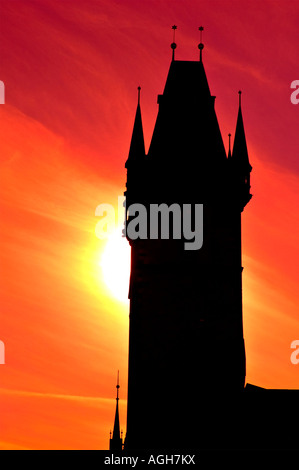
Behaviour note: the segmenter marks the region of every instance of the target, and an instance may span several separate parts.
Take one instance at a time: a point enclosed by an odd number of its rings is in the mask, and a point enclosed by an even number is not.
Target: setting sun
[[[107,286],[114,297],[121,302],[128,303],[128,294],[130,271],[130,247],[128,242],[125,237],[122,236],[122,227],[118,227],[109,237],[100,260],[100,266],[102,270],[104,280]]]

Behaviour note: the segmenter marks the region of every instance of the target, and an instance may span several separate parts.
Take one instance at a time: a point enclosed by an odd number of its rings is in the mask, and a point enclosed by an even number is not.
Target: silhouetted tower
[[[206,422],[203,417],[216,406],[226,393],[238,392],[244,390],[245,374],[245,351],[243,335],[242,303],[241,220],[241,213],[250,199],[250,167],[240,104],[233,150],[226,154],[214,107],[215,97],[211,95],[202,60],[203,44],[201,38],[199,61],[177,61],[174,55],[176,44],[172,43],[173,54],[163,94],[158,96],[159,110],[148,153],[145,152],[140,106],[140,88],[131,145],[127,162],[127,187],[126,194],[127,215],[126,230],[134,217],[128,206],[134,203],[144,204],[149,214],[151,204],[180,204],[191,204],[192,222],[194,230],[195,204],[203,204],[203,247],[197,250],[184,250],[184,239],[169,239],[162,239],[161,234],[155,239],[127,237],[131,245],[130,312],[128,396],[126,449],[198,448],[204,435]],[[148,220],[147,232],[149,237],[151,220]],[[213,430],[219,428],[216,421]]]
[[[112,436],[112,439],[111,436],[111,431],[110,434],[110,450],[115,451],[121,451],[123,447],[123,443],[121,434],[120,429],[119,412],[119,408],[118,404],[119,400],[119,387],[120,389],[119,380],[119,372],[118,372],[116,389],[117,389],[116,403],[116,407],[114,425]]]

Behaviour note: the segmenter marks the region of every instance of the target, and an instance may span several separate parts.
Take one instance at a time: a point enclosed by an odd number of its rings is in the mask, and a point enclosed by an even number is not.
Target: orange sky
[[[142,85],[142,111],[146,143],[148,147],[157,111],[156,98],[163,90],[171,57],[172,24],[178,24],[176,59],[197,60],[198,26],[204,24],[204,62],[211,91],[216,97],[216,110],[225,143],[229,132],[234,133],[237,114],[238,90],[242,89],[243,114],[251,164],[253,199],[243,213],[244,324],[247,358],[247,381],[261,386],[277,388],[299,388],[299,366],[290,362],[290,343],[299,337],[298,283],[299,193],[298,125],[299,107],[290,102],[290,83],[298,78],[299,10],[298,2],[252,1],[130,0],[77,0],[60,2],[55,0],[0,0],[1,19],[0,40],[0,78],[6,85],[6,104],[0,106],[1,249],[0,256],[1,296],[0,338],[6,346],[6,364],[0,366],[0,449],[106,449],[114,417],[116,372],[120,368],[121,388],[121,426],[125,430],[128,330],[128,306],[115,299],[105,285],[99,263],[105,244],[95,237],[95,208],[102,202],[116,204],[125,187],[125,168],[135,111],[138,85]]]

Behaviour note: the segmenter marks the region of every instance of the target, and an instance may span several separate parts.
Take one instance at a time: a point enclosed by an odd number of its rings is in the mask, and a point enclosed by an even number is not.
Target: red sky
[[[127,379],[128,305],[118,301],[107,288],[99,264],[105,243],[95,237],[95,208],[102,202],[116,204],[125,187],[125,162],[128,152],[137,99],[137,86],[142,85],[142,112],[146,143],[148,147],[157,111],[156,97],[163,90],[171,58],[172,24],[178,24],[176,59],[198,60],[199,25],[204,24],[204,64],[212,94],[216,95],[216,110],[225,144],[229,132],[234,133],[237,115],[238,90],[242,89],[243,115],[251,164],[253,199],[243,213],[244,327],[247,357],[247,381],[261,386],[275,388],[299,388],[299,366],[291,363],[291,342],[299,338],[299,264],[299,187],[298,130],[299,106],[291,103],[291,81],[298,79],[299,5],[297,1],[261,1],[121,0],[41,0],[0,0],[0,78],[6,86],[6,104],[0,106],[0,168],[1,174],[0,231],[1,245],[0,258],[1,298],[0,337],[6,347],[6,364],[0,366],[0,449],[106,449],[114,417],[116,373],[120,368],[121,386],[121,425],[125,432],[125,406]]]

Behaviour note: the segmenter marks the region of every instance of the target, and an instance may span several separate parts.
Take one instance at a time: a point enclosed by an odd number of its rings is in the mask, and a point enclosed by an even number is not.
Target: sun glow
[[[118,227],[109,237],[100,261],[100,266],[102,270],[104,280],[113,297],[122,302],[128,303],[128,295],[130,271],[130,258],[131,250],[128,242],[126,238],[122,236],[122,227]]]

